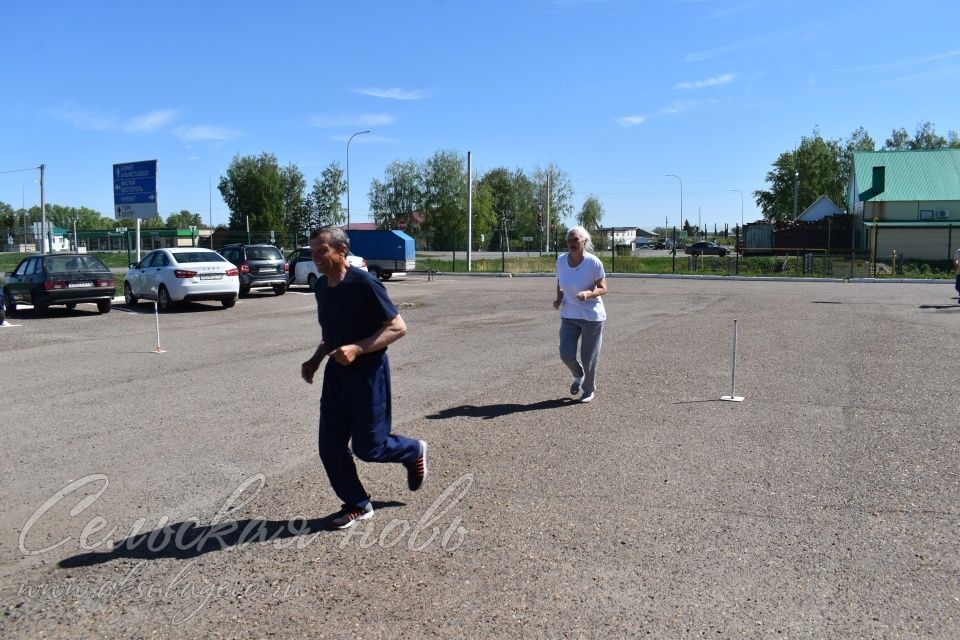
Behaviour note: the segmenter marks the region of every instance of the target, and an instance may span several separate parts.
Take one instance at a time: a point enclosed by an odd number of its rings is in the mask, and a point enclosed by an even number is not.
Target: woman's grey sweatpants
[[[561,324],[559,334],[559,350],[561,359],[575,377],[583,377],[582,389],[584,393],[594,392],[597,366],[601,348],[603,321],[594,321],[565,318],[561,318]],[[580,344],[580,361],[577,357],[578,340]]]

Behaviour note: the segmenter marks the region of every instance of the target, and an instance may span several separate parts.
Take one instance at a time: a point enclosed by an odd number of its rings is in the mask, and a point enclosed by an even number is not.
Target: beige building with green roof
[[[884,262],[895,251],[907,259],[930,260],[952,260],[954,253],[960,246],[960,149],[853,152],[853,172],[848,188],[849,210],[854,213],[859,227],[858,249],[871,251],[875,242],[877,259]]]

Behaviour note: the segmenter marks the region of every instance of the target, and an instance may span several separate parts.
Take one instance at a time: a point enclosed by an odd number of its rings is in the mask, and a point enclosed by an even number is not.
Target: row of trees
[[[876,143],[863,127],[859,127],[846,139],[829,140],[823,138],[816,128],[810,136],[804,136],[795,150],[781,153],[764,179],[770,188],[754,191],[753,196],[765,219],[772,221],[794,220],[794,204],[797,215],[822,195],[826,195],[839,206],[845,206],[847,186],[853,170],[853,152],[858,151],[876,151]],[[956,131],[950,131],[946,137],[937,134],[932,123],[926,121],[919,123],[913,135],[905,129],[894,129],[881,150],[914,150],[952,148],[960,148],[960,137]],[[793,197],[796,190],[796,203]]]
[[[118,219],[102,216],[98,211],[85,207],[74,207],[48,203],[45,207],[45,213],[48,224],[68,229],[72,228],[75,222],[78,229],[87,230],[109,230],[118,227],[135,228],[136,219]],[[22,233],[25,219],[28,227],[35,222],[40,222],[43,217],[40,207],[35,205],[27,209],[15,209],[7,203],[0,202],[0,229],[7,229],[9,234]],[[192,226],[207,228],[199,214],[185,210],[171,214],[164,220],[160,215],[141,221],[142,228],[188,228]]]
[[[343,224],[347,218],[342,202],[347,186],[339,163],[332,162],[314,182],[310,193],[305,193],[306,181],[296,165],[280,166],[275,156],[265,153],[258,156],[236,156],[217,186],[230,210],[230,228],[243,229],[249,220],[250,228],[283,230],[303,234],[323,224]],[[465,156],[453,151],[439,151],[426,160],[395,161],[387,166],[382,179],[373,179],[368,193],[370,210],[377,225],[383,228],[403,228],[415,233],[428,247],[449,249],[463,246],[465,242],[468,193]],[[554,165],[534,169],[531,173],[499,167],[485,172],[473,182],[473,217],[474,237],[484,237],[484,247],[500,248],[502,230],[511,238],[526,236],[541,238],[541,228],[562,226],[572,211],[573,188],[566,172]],[[591,196],[578,217],[588,226],[599,227],[603,207]]]

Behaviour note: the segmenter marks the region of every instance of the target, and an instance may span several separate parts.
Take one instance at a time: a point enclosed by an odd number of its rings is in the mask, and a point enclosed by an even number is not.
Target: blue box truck
[[[415,255],[415,239],[402,231],[396,230],[368,230],[346,229],[350,244],[351,251],[366,260],[369,271],[383,281],[389,280],[394,275],[405,275],[408,271],[416,270]]]

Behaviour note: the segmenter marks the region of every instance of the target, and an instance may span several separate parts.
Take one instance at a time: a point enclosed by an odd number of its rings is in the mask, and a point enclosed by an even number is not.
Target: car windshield
[[[211,251],[193,251],[189,252],[182,252],[174,253],[175,260],[180,264],[203,262],[225,262],[226,260],[218,253]]]
[[[103,271],[107,270],[101,261],[94,256],[88,255],[72,255],[68,256],[52,256],[45,259],[45,265],[48,272],[66,272],[89,271]]]
[[[247,247],[246,254],[248,260],[277,260],[282,259],[282,254],[276,247]]]

